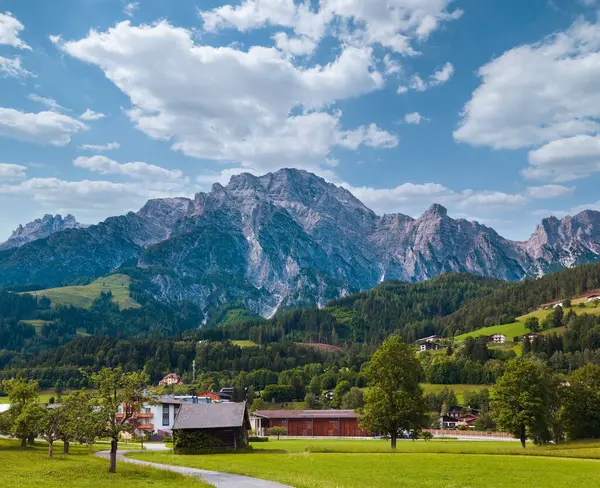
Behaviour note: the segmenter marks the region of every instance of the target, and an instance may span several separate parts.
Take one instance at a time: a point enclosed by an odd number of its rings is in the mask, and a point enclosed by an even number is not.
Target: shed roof
[[[332,419],[358,419],[359,415],[355,412],[351,410],[335,410],[258,410],[254,412],[254,415],[259,417],[275,419],[288,419],[292,418],[315,419],[319,418]]]
[[[196,429],[225,428],[242,427],[245,423],[249,428],[249,421],[245,402],[243,403],[235,403],[200,403],[196,404],[192,403],[183,403],[180,408],[173,425],[173,430]]]

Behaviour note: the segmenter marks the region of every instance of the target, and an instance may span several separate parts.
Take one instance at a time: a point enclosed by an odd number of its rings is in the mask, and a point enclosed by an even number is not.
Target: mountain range
[[[370,288],[385,280],[422,281],[444,273],[463,272],[515,281],[598,260],[600,256],[600,212],[587,210],[573,217],[544,219],[527,242],[504,239],[494,230],[478,223],[449,217],[445,208],[435,203],[417,219],[401,214],[377,215],[347,190],[306,171],[291,169],[282,170],[257,177],[246,173],[232,177],[227,187],[216,183],[208,193],[198,193],[193,199],[173,198],[151,200],[138,212],[110,218],[96,225],[83,227],[72,217],[48,216],[18,229],[0,249],[0,287],[46,287],[85,282],[118,270],[135,276],[155,298],[168,302],[193,301],[204,310],[230,302],[240,302],[257,313],[268,317],[281,307],[305,304],[323,305],[328,300]]]

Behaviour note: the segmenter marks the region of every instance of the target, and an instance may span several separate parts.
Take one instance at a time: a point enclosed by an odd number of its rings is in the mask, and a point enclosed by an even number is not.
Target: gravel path
[[[186,467],[162,464],[150,462],[129,458],[123,455],[123,453],[118,453],[116,458],[120,461],[162,470],[171,471],[182,475],[194,477],[212,485],[216,488],[293,488],[293,487],[274,482],[238,475]],[[108,460],[109,456],[109,451],[100,451],[95,454]],[[126,451],[129,452],[142,452],[140,451]],[[155,448],[151,450],[162,450]]]

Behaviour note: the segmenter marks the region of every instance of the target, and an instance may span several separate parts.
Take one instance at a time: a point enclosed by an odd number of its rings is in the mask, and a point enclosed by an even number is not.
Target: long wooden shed
[[[252,418],[252,425],[257,434],[262,436],[267,435],[268,428],[275,427],[286,427],[289,436],[326,437],[363,437],[371,435],[359,426],[359,415],[351,410],[260,410],[254,412]]]

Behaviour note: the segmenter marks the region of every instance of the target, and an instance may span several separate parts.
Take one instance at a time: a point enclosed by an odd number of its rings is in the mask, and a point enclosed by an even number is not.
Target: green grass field
[[[44,296],[48,298],[54,306],[68,306],[72,305],[81,308],[89,308],[95,299],[99,298],[102,292],[112,292],[114,302],[119,304],[121,309],[138,308],[141,306],[130,297],[130,288],[131,278],[126,275],[117,274],[102,278],[84,286],[72,286],[28,292],[37,296]]]
[[[438,394],[446,387],[454,392],[457,397],[458,402],[462,404],[463,400],[463,396],[466,391],[479,391],[486,388],[491,388],[491,386],[478,384],[474,385],[464,384],[451,384],[447,385],[443,384],[436,384],[422,383],[421,386],[423,389],[425,395],[432,393]]]
[[[308,440],[271,440],[267,443],[255,443],[253,453],[186,456],[177,456],[170,453],[134,453],[132,457],[152,461],[241,474],[280,482],[299,488],[487,488],[546,488],[576,485],[582,488],[597,487],[600,468],[600,443],[522,450],[516,442],[478,442],[437,440],[429,442],[400,441],[396,453],[390,453],[388,441],[364,441]]]
[[[232,340],[234,341],[230,341],[235,345],[239,346],[240,348],[257,347],[258,347],[258,344],[250,340]]]
[[[38,398],[41,403],[48,403],[50,398],[55,398],[57,400],[58,396],[54,389],[47,389],[45,390],[41,390]],[[0,404],[8,404],[8,396],[0,396]],[[73,390],[65,389],[62,394],[67,396]]]
[[[552,310],[539,309],[535,311],[517,318],[515,322],[507,324],[481,328],[471,332],[454,337],[456,341],[462,341],[467,337],[489,336],[495,334],[506,334],[507,340],[511,341],[515,337],[519,337],[528,334],[529,330],[525,328],[525,321],[531,317],[536,317],[541,322],[550,314]],[[573,307],[564,309],[565,314],[572,309],[578,314],[586,313],[592,315],[600,314],[600,307],[596,307],[592,304],[588,304],[586,297],[572,300]],[[561,329],[551,329],[543,332],[546,334],[556,332],[561,332]],[[585,304],[584,308],[577,306],[581,303]]]
[[[117,464],[117,473],[113,476],[107,472],[107,461],[90,455],[85,447],[73,446],[70,455],[62,455],[62,445],[55,446],[55,456],[51,459],[47,457],[47,446],[42,443],[24,450],[19,447],[17,441],[0,439],[0,485],[4,488],[66,488],[70,487],[85,488],[123,487],[132,488],[158,487],[163,488],[207,488],[211,486],[194,479],[167,472],[134,466],[123,463]]]

